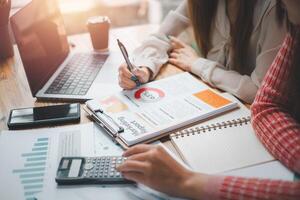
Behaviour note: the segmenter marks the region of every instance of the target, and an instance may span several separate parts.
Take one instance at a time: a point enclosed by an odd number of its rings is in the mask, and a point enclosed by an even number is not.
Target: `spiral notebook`
[[[252,128],[250,121],[250,117],[242,117],[237,119],[209,125],[187,129],[170,135],[171,140],[174,146],[179,153],[181,157],[194,171],[211,174],[220,173],[232,170],[246,167],[274,160],[273,156],[267,151],[256,136]]]

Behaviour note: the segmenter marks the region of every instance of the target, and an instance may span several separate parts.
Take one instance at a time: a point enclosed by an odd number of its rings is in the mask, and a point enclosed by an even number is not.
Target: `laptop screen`
[[[62,17],[57,4],[55,0],[32,0],[29,4],[20,10],[14,15],[11,18],[11,24],[23,64],[29,85],[33,96],[38,92],[49,79],[68,55],[69,51],[69,45],[68,45],[66,33]]]

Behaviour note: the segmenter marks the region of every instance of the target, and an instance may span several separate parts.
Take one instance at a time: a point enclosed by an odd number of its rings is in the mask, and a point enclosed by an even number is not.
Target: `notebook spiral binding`
[[[180,137],[182,137],[199,134],[212,131],[214,130],[226,128],[230,127],[237,126],[250,123],[251,119],[249,115],[248,117],[244,117],[220,123],[213,124],[205,126],[198,127],[186,129],[179,131],[170,135],[170,137],[175,137],[176,139]]]

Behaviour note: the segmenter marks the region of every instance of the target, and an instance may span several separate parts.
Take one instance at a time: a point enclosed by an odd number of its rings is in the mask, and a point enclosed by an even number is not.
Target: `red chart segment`
[[[135,99],[147,102],[156,102],[160,100],[164,97],[165,97],[165,93],[161,90],[156,88],[152,88],[144,87],[146,88],[142,88],[136,91],[134,95]]]

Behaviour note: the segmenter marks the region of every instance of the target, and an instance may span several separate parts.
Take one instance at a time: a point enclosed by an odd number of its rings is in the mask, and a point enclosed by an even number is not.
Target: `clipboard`
[[[101,113],[99,109],[93,110],[88,106],[84,104],[83,108],[86,113],[87,113],[89,118],[93,121],[99,126],[104,129],[106,133],[110,136],[115,143],[120,145],[122,148],[126,150],[130,148],[132,146],[128,146],[126,143],[120,136],[124,131],[123,127],[118,125],[111,117],[106,118],[105,115],[109,116],[103,112],[103,109]],[[209,118],[195,122],[185,126],[175,129],[170,132],[163,133],[156,137],[151,137],[153,138],[144,141],[141,143],[148,144],[154,142],[160,139],[168,137],[168,140],[170,135],[179,131],[181,131],[199,124],[205,121],[208,121],[214,118],[231,112],[231,110],[226,112],[225,112]],[[111,127],[116,127],[114,128]]]
[[[183,73],[178,75],[149,83],[130,91],[123,91],[104,97],[98,99],[90,100],[85,104],[84,109],[92,120],[96,122],[99,126],[103,128],[112,139],[126,149],[134,145],[142,143],[150,143],[166,136],[174,132],[194,125],[195,124],[205,121],[223,114],[239,107],[236,101],[231,100],[219,93],[211,89],[205,84],[200,82],[188,73]],[[179,86],[171,85],[175,83]],[[175,110],[173,106],[177,106]]]
[[[84,105],[83,108],[86,113],[87,113],[89,118],[93,121],[99,126],[104,129],[106,133],[110,136],[115,143],[120,145],[122,148],[126,150],[126,149],[130,148],[123,140],[120,136],[120,134],[124,132],[124,128],[123,127],[118,125],[112,118],[101,110],[99,109],[94,110],[89,107],[90,106]],[[143,142],[144,143],[151,143],[165,137],[170,135],[171,133],[172,132],[168,132],[157,136]],[[188,127],[183,127],[179,129],[174,131],[179,131],[183,129]]]

